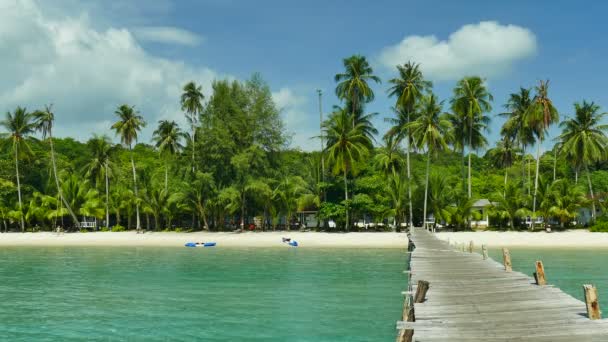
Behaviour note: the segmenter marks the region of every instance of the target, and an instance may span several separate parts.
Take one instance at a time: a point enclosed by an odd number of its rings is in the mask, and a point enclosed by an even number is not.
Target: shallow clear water
[[[535,270],[535,261],[540,259],[543,263],[548,283],[557,286],[565,292],[579,299],[584,301],[583,284],[593,284],[597,286],[600,303],[603,307],[608,307],[608,248],[604,249],[558,249],[540,248],[536,249],[530,248],[509,248],[514,269],[531,276]],[[502,264],[502,250],[489,250],[490,257]]]
[[[287,249],[157,248],[56,248],[38,248],[22,247],[0,249],[0,340],[21,341],[73,341],[90,340],[117,341],[184,341],[195,340],[218,341],[392,341],[395,336],[395,324],[402,308],[401,292],[407,286],[404,273],[407,255],[401,249]]]

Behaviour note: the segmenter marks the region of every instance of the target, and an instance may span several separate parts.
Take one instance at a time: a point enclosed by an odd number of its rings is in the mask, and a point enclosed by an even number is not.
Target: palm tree
[[[420,115],[416,121],[411,122],[408,126],[411,130],[415,145],[419,149],[426,149],[427,153],[427,158],[423,215],[423,224],[426,229],[427,213],[428,191],[430,167],[430,163],[432,155],[448,147],[446,142],[451,141],[452,135],[451,129],[452,125],[446,116],[442,112],[443,102],[439,102],[434,94],[431,93],[423,98],[420,108]]]
[[[160,120],[158,128],[153,133],[153,140],[161,155],[173,156],[184,148],[180,141],[185,137],[185,135],[175,121]],[[168,161],[165,162],[165,186],[164,188],[167,193],[168,189]]]
[[[191,81],[184,85],[181,97],[181,105],[186,114],[187,119],[191,126],[191,133],[190,135],[192,147],[192,171],[195,172],[195,140],[198,118],[197,116],[201,114],[203,110],[203,103],[204,97],[201,86],[197,86],[195,82]]]
[[[104,178],[105,184],[105,222],[106,228],[109,228],[110,201],[109,186],[109,180],[112,175],[115,166],[111,159],[112,145],[109,138],[110,137],[94,135],[87,143],[92,153],[92,157],[88,163],[84,166],[85,174],[89,179],[94,179],[98,187],[100,180]]]
[[[548,96],[548,87],[549,81],[542,81],[541,79],[538,86],[535,87],[536,94],[531,105],[525,114],[528,124],[531,128],[538,139],[537,146],[536,168],[535,181],[535,188],[533,198],[533,214],[536,210],[536,199],[538,188],[538,182],[540,159],[540,146],[544,140],[545,134],[551,124],[559,121],[559,116],[557,110]]]
[[[525,216],[528,212],[525,208],[525,196],[519,187],[513,183],[506,183],[502,192],[497,192],[492,200],[497,203],[494,210],[500,218],[508,219],[509,223],[509,229],[514,229],[514,222],[515,218],[521,217]]]
[[[395,136],[391,135],[384,136],[385,145],[379,149],[374,157],[374,161],[377,167],[386,175],[394,175],[401,172],[404,163],[404,159],[402,154],[399,148],[399,140]]]
[[[72,209],[64,198],[59,182],[57,174],[57,169],[54,150],[52,131],[54,120],[54,115],[51,105],[47,105],[44,110],[38,110],[32,113],[34,119],[38,130],[42,133],[43,139],[45,139],[48,134],[50,147],[50,154],[52,163],[53,175],[58,193],[60,199],[66,207],[69,214],[72,218],[76,228],[80,228],[80,224]]]
[[[142,116],[131,106],[124,104],[119,107],[115,112],[119,119],[119,120],[111,126],[121,138],[121,142],[128,147],[130,154],[133,177],[134,194],[136,198],[136,229],[139,233],[141,226],[139,212],[137,181],[136,171],[133,156],[132,144],[137,142],[138,133],[146,124]]]
[[[17,187],[21,229],[25,232],[25,226],[23,208],[19,169],[19,163],[20,153],[31,154],[31,150],[27,141],[28,136],[36,131],[36,124],[33,120],[32,114],[27,112],[26,108],[21,107],[17,107],[13,113],[7,112],[5,120],[1,121],[0,125],[10,132],[7,134],[13,150],[15,159],[15,167]]]
[[[335,89],[336,95],[339,99],[346,101],[351,110],[352,121],[354,126],[357,119],[358,113],[361,113],[363,108],[362,103],[370,102],[374,99],[374,95],[373,91],[370,87],[368,82],[373,81],[380,84],[380,78],[373,74],[373,70],[364,56],[358,55],[354,55],[347,58],[343,59],[344,72],[336,74],[334,78],[338,84]]]
[[[349,226],[348,207],[348,188],[347,181],[349,172],[354,176],[358,170],[357,165],[367,157],[372,146],[372,140],[364,133],[369,127],[362,123],[358,123],[353,126],[353,120],[352,115],[349,115],[346,110],[340,110],[332,114],[329,119],[323,124],[324,136],[327,139],[326,154],[329,163],[333,165],[333,170],[334,174],[342,174],[344,180],[345,202],[346,216],[345,227],[347,231]]]
[[[415,109],[423,94],[432,88],[432,82],[425,80],[419,67],[419,64],[408,62],[402,66],[397,65],[399,76],[388,81],[393,85],[389,89],[389,96],[393,96],[397,97],[395,109],[398,115],[393,121],[394,126],[390,129],[398,136],[400,141],[405,136],[407,137],[406,160],[406,166],[407,172],[410,227],[413,225],[413,214],[411,190],[410,152],[411,146],[411,136],[409,128],[406,128],[411,119],[415,119]]]
[[[472,198],[471,185],[471,157],[472,149],[484,146],[474,144],[473,131],[475,125],[481,123],[485,125],[489,124],[489,118],[483,114],[491,111],[491,101],[493,101],[493,97],[486,88],[484,81],[479,77],[476,76],[472,77],[466,77],[459,81],[454,91],[454,96],[452,100],[452,107],[465,115],[469,132],[465,135],[468,140],[469,151],[468,162],[468,197]]]
[[[588,203],[587,199],[585,198],[584,191],[579,187],[570,183],[564,179],[556,181],[551,188],[551,196],[553,205],[549,208],[549,212],[560,221],[560,227],[564,228],[566,224],[570,222],[577,217],[580,208]]]
[[[522,189],[525,189],[526,170],[525,165],[525,160],[526,146],[532,145],[535,141],[534,134],[527,121],[526,114],[532,104],[532,99],[530,89],[520,87],[519,92],[510,94],[509,101],[503,106],[509,111],[498,115],[508,117],[502,128],[500,133],[504,136],[507,135],[516,141],[523,154],[522,161]],[[529,190],[527,194],[531,194]]]
[[[493,160],[493,164],[498,167],[504,168],[505,173],[504,176],[504,186],[506,191],[508,179],[508,169],[513,163],[518,152],[518,149],[514,146],[515,144],[512,137],[508,135],[504,135],[502,139],[496,143],[496,147],[488,152],[490,159]]]
[[[602,120],[608,113],[600,113],[600,107],[592,102],[583,101],[582,103],[575,103],[575,117],[564,121],[559,125],[563,129],[562,133],[559,137],[562,145],[562,150],[569,160],[573,163],[576,168],[582,167],[586,171],[592,207],[592,219],[595,219],[595,207],[594,194],[589,171],[589,164],[599,161],[606,157],[608,150],[608,139],[605,132],[608,128],[608,125],[602,124]]]

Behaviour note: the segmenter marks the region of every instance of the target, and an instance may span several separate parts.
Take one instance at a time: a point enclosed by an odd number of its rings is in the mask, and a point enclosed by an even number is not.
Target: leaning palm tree
[[[183,149],[183,146],[181,142],[185,135],[175,121],[161,120],[157,129],[153,133],[153,140],[161,155],[165,155],[167,159],[165,163],[165,182],[164,189],[166,193],[168,190],[168,159]]]
[[[348,197],[348,173],[355,175],[358,170],[357,166],[367,157],[372,146],[372,140],[364,133],[366,129],[362,123],[352,125],[352,117],[346,110],[341,110],[333,113],[331,117],[323,124],[324,136],[327,140],[326,153],[329,162],[333,167],[334,174],[343,174],[344,183],[346,216],[345,227],[347,231],[349,226]]]
[[[334,78],[338,83],[335,90],[337,98],[345,100],[351,109],[352,120],[354,125],[357,118],[357,113],[362,113],[363,103],[369,102],[374,99],[374,94],[369,84],[370,81],[377,83],[381,82],[379,77],[375,76],[372,68],[365,57],[361,55],[354,55],[347,58],[343,59],[344,72],[336,74]]]
[[[36,129],[41,132],[44,140],[48,135],[50,147],[50,154],[52,165],[53,175],[60,200],[63,202],[77,229],[80,228],[80,224],[70,205],[65,199],[59,181],[55,157],[52,132],[54,120],[54,115],[51,105],[47,105],[44,110],[38,110],[32,113],[36,125]]]
[[[196,82],[190,81],[183,88],[183,92],[181,96],[181,105],[186,114],[187,119],[191,126],[191,133],[190,135],[192,147],[192,172],[195,172],[195,142],[198,117],[203,111],[203,103],[204,97],[201,86],[197,86]]]
[[[137,142],[138,133],[146,124],[142,116],[131,106],[124,104],[119,107],[115,112],[119,119],[112,127],[121,138],[121,142],[128,147],[130,154],[133,177],[134,194],[136,198],[136,228],[138,232],[141,230],[139,211],[137,180],[135,165],[133,157],[132,144]]]
[[[507,102],[504,106],[507,112],[499,114],[499,115],[507,118],[501,130],[501,134],[509,136],[516,141],[524,156],[526,152],[526,147],[534,144],[535,140],[533,131],[529,125],[526,116],[526,114],[532,104],[532,99],[530,89],[520,87],[519,93],[511,93]],[[526,169],[524,159],[526,158],[522,158],[522,190],[524,190],[526,185]],[[528,195],[530,195],[530,191],[528,191]]]
[[[592,207],[592,219],[595,219],[595,207],[594,194],[589,171],[589,164],[600,161],[606,157],[608,150],[608,139],[606,135],[606,130],[608,130],[608,125],[602,123],[603,119],[608,113],[600,113],[600,107],[592,102],[583,101],[582,103],[575,103],[575,117],[564,121],[559,125],[563,129],[562,133],[559,137],[562,145],[562,151],[573,164],[577,168],[581,167],[586,171]]]
[[[535,182],[535,186],[533,198],[533,215],[536,210],[536,199],[538,188],[538,183],[540,159],[540,146],[550,125],[559,121],[559,115],[548,95],[548,87],[549,81],[542,81],[541,79],[538,86],[535,87],[536,94],[531,105],[525,114],[528,124],[532,129],[538,140],[537,145],[537,149]]]
[[[110,201],[109,186],[109,180],[112,176],[113,172],[115,166],[111,159],[112,145],[108,136],[98,136],[96,135],[91,139],[87,143],[92,153],[92,156],[88,163],[85,165],[84,170],[86,177],[95,181],[97,186],[102,179],[105,181],[105,219],[106,228],[109,228]]]
[[[411,190],[410,152],[411,146],[411,136],[409,128],[406,127],[412,119],[415,119],[415,109],[420,100],[425,92],[429,91],[432,87],[432,82],[425,80],[419,67],[419,64],[408,62],[406,64],[397,66],[399,76],[388,81],[393,85],[388,89],[389,95],[397,97],[396,106],[397,119],[392,120],[393,126],[389,132],[392,132],[398,136],[400,140],[405,136],[407,141],[406,156],[406,166],[407,172],[410,227],[413,225],[413,212]]]
[[[426,149],[427,153],[427,158],[424,201],[423,212],[423,224],[426,229],[427,223],[427,213],[428,191],[431,156],[438,153],[441,150],[447,148],[447,142],[451,141],[452,135],[451,130],[452,126],[449,120],[442,111],[443,102],[438,102],[437,97],[431,93],[423,98],[420,108],[420,117],[415,121],[411,122],[408,126],[412,131],[415,145],[418,149]]]
[[[471,154],[473,149],[483,147],[482,145],[474,145],[473,132],[475,125],[481,123],[485,125],[489,124],[489,118],[483,114],[491,111],[491,104],[493,97],[487,89],[483,79],[479,77],[475,76],[473,77],[466,77],[459,81],[454,91],[454,95],[452,99],[452,108],[456,108],[461,113],[465,115],[468,130],[468,134],[465,135],[468,140],[469,153],[468,160],[468,198],[472,198],[471,183]]]
[[[13,113],[7,112],[5,120],[0,121],[0,125],[4,127],[8,132],[8,140],[11,144],[15,159],[15,167],[19,209],[20,222],[22,231],[25,231],[25,227],[23,207],[21,189],[19,169],[19,160],[21,154],[31,154],[31,150],[27,140],[28,136],[32,134],[36,129],[36,123],[34,122],[32,114],[27,112],[26,108],[21,107],[17,107]]]

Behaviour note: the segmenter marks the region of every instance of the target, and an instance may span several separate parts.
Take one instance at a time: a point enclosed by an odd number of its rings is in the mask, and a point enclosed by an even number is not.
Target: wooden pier
[[[421,228],[415,228],[410,233],[410,260],[408,272],[410,278],[408,291],[404,291],[405,299],[403,317],[397,322],[398,342],[410,341],[431,342],[445,341],[456,342],[490,341],[494,342],[511,341],[550,342],[573,341],[578,342],[595,341],[608,342],[608,320],[597,319],[600,313],[597,301],[593,304],[584,303],[550,285],[538,285],[534,279],[522,273],[506,270],[504,265],[490,259],[485,259],[483,254],[471,253],[463,246],[458,250]],[[530,267],[542,272],[542,282],[545,276],[542,263]],[[596,312],[588,314],[587,306],[594,308]],[[546,276],[550,283],[550,272]],[[588,296],[593,298],[595,292]]]

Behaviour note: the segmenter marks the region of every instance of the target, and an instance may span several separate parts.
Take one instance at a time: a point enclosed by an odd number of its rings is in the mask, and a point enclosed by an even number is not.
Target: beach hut
[[[487,208],[493,204],[487,199],[478,199],[472,206],[472,211],[477,213],[479,215],[475,215],[479,218],[472,218],[471,223],[471,228],[478,229],[484,229],[489,227],[489,208]]]

